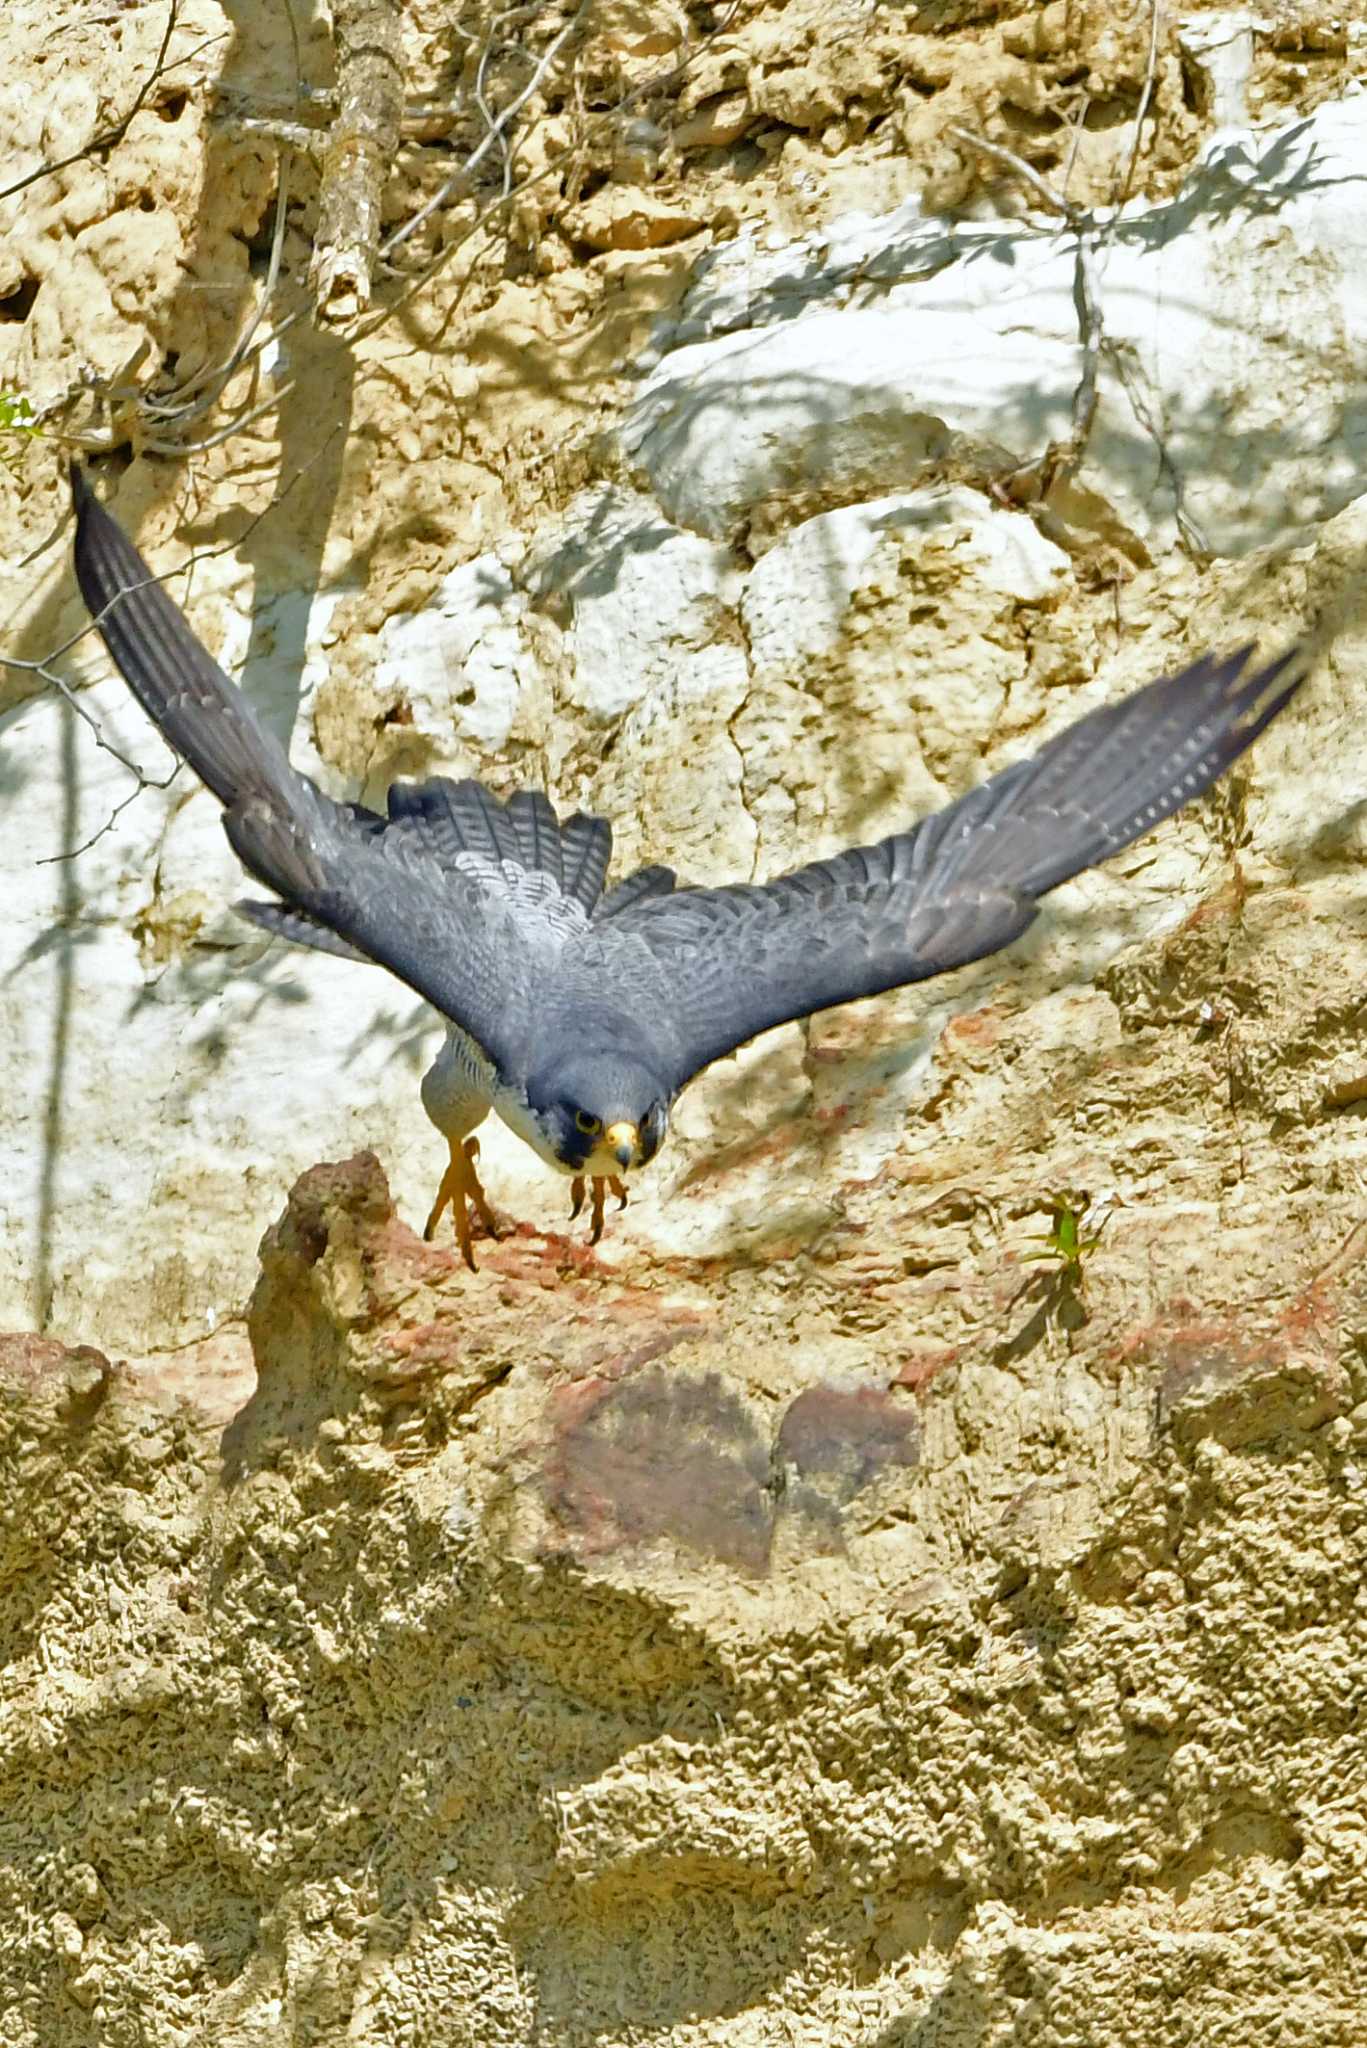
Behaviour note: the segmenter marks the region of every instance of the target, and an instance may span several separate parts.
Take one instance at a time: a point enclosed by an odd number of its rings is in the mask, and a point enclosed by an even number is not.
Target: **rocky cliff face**
[[[669,1152],[594,1255],[531,1155],[490,1133],[489,1190],[518,1226],[474,1275],[412,1234],[443,1162],[416,1096],[434,1020],[379,973],[267,946],[226,910],[238,880],[211,801],[182,778],[140,790],[109,744],[159,779],[169,763],[88,641],[63,664],[76,699],[2,670],[5,1117],[0,1339],[0,2038],[26,2044],[325,2041],[786,2043],[1359,2040],[1364,1999],[1362,1439],[1367,1427],[1367,958],[1363,439],[1367,43],[1312,5],[1265,17],[969,6],[887,18],[822,2],[744,9],[717,38],[673,10],[602,10],[578,62],[600,99],[689,57],[646,121],[523,195],[496,260],[459,260],[360,342],[283,322],[306,266],[317,176],[297,162],[262,359],[173,433],[131,395],[211,382],[268,281],[288,36],[277,11],[187,0],[161,76],[120,140],[0,201],[0,386],[45,407],[86,387],[113,500],[178,595],[310,771],[341,795],[438,768],[608,812],[624,862],[663,857],[697,880],[747,877],[898,826],[1099,703],[1212,645],[1318,636],[1316,681],[1215,796],[1067,891],[1009,958],[772,1036],[684,1097]],[[134,103],[167,19],[14,1],[0,30],[9,183],[97,139]],[[81,622],[56,529],[63,501],[50,434],[0,469],[6,655],[42,660]],[[1031,216],[1018,172],[962,135],[1008,149],[1079,206],[1131,192],[1120,221]],[[441,96],[454,9],[410,7],[410,98]],[[395,170],[396,221],[450,169],[414,136]],[[1097,1240],[1079,1261],[1032,1260],[1066,1196]],[[323,27],[304,27],[305,75],[326,79]]]
[[[819,1258],[652,1262],[609,1276],[565,1240],[517,1239],[476,1288],[453,1254],[424,1246],[395,1215],[381,1167],[369,1154],[304,1175],[266,1239],[250,1314],[256,1384],[129,1367],[37,1337],[0,1345],[6,1483],[5,2004],[15,2040],[431,2041],[950,2041],[1168,2038],[1354,2040],[1362,2011],[1362,1511],[1360,1378],[1367,1226],[1312,1264],[1292,1229],[1275,1272],[1247,1232],[1200,1260],[1187,1211],[1187,1285],[1133,1307],[1145,1273],[1173,1268],[1180,1226],[1131,1238],[1118,1275],[1099,1259],[1079,1295],[982,1268],[966,1191],[949,1198],[941,1246],[927,1242],[925,1189],[890,1180]],[[947,1293],[968,1336],[929,1342]]]

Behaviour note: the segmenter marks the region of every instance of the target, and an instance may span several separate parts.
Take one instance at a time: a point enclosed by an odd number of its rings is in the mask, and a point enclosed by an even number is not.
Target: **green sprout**
[[[15,392],[0,391],[0,461],[12,476],[16,474],[26,451],[27,442],[42,431],[39,419],[27,395]]]
[[[1085,1260],[1099,1242],[1110,1211],[1102,1211],[1092,1232],[1084,1233],[1083,1226],[1088,1214],[1091,1198],[1085,1193],[1060,1192],[1050,1196],[1051,1221],[1049,1231],[1031,1238],[1029,1242],[1040,1245],[1042,1249],[1022,1254],[1022,1263],[1056,1260],[1060,1262],[1058,1270],[1076,1280],[1082,1279]]]

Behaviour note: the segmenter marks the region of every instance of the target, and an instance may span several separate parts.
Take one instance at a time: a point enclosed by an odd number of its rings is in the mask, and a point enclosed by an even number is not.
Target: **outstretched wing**
[[[553,920],[517,918],[506,874],[493,854],[483,865],[458,866],[447,841],[475,786],[444,783],[400,787],[389,817],[333,800],[290,764],[285,751],[192,633],[185,619],[77,469],[72,472],[77,518],[75,565],[80,591],[118,668],[153,722],[225,806],[224,830],[245,867],[283,900],[280,905],[244,905],[257,922],[297,941],[369,960],[390,970],[473,1036],[503,1071],[515,1067],[544,971],[543,951],[556,952],[562,939]],[[606,866],[606,853],[586,820],[574,856]],[[527,805],[507,829],[542,834],[546,820]]]
[[[1210,786],[1291,699],[1305,675],[1290,672],[1295,651],[1245,676],[1251,647],[1222,660],[1206,658],[1074,723],[1033,756],[1012,765],[911,830],[794,871],[766,885],[678,891],[634,902],[606,925],[602,943],[647,953],[634,974],[617,974],[616,987],[633,982],[655,1007],[667,988],[670,1036],[678,1050],[670,1080],[676,1090],[702,1068],[779,1023],[937,974],[993,953],[1018,938],[1035,918],[1039,899],[1067,879],[1109,857]]]

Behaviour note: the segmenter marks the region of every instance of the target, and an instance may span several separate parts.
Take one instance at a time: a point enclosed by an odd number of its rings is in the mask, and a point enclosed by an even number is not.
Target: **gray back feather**
[[[388,791],[389,824],[396,833],[423,847],[447,872],[471,872],[471,858],[489,870],[504,866],[546,876],[557,891],[592,915],[610,859],[613,833],[606,820],[577,813],[563,823],[542,791],[519,790],[505,803],[474,778],[457,781],[438,776],[417,783],[397,782]]]

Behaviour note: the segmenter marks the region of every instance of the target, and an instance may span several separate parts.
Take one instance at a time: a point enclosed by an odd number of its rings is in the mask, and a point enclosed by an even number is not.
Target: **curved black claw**
[[[464,1149],[467,1162],[467,1195],[473,1202],[482,1223],[487,1233],[495,1242],[500,1241],[502,1232],[478,1178],[475,1162],[479,1154],[479,1139],[473,1136],[466,1140]]]

